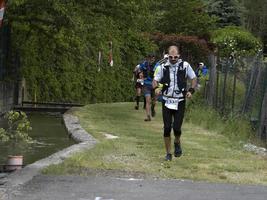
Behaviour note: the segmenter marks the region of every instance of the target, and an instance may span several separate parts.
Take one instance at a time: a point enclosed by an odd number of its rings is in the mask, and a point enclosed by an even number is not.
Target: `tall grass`
[[[246,141],[253,135],[253,131],[251,126],[247,117],[232,113],[227,115],[221,115],[218,111],[207,105],[203,99],[199,99],[196,101],[195,99],[187,104],[187,113],[185,119],[186,121],[196,125],[198,125],[208,130],[215,131],[220,134],[224,135],[235,141]]]

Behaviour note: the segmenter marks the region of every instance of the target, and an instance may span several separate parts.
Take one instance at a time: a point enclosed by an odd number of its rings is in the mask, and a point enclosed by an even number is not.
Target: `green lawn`
[[[145,174],[149,176],[163,178],[172,178],[202,180],[214,182],[246,183],[249,184],[262,184],[267,185],[267,159],[249,152],[245,152],[237,142],[230,141],[227,137],[219,134],[213,131],[209,131],[199,126],[194,125],[190,123],[184,123],[183,127],[182,144],[184,153],[182,157],[173,159],[173,161],[169,162],[164,161],[165,152],[163,143],[161,105],[159,104],[157,108],[157,116],[150,122],[144,122],[145,112],[142,110],[135,111],[133,103],[116,103],[112,104],[96,104],[88,105],[75,111],[74,114],[79,117],[82,126],[100,142],[92,149],[76,155],[66,160],[61,165],[53,165],[42,171],[47,174],[71,174],[86,175],[86,172],[94,170],[122,171],[126,173],[141,174]],[[119,139],[106,139],[105,135],[106,133],[119,136]]]

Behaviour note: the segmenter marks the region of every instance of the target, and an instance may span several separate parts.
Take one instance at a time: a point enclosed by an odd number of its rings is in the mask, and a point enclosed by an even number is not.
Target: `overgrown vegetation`
[[[259,126],[259,122],[258,122],[260,110],[259,109],[258,102],[262,102],[262,98],[256,95],[260,91],[255,91],[252,93],[254,97],[248,102],[253,102],[253,104],[249,103],[249,109],[244,110],[244,106],[248,100],[246,98],[246,86],[244,80],[239,79],[243,74],[239,74],[236,80],[235,87],[235,93],[233,93],[233,85],[234,74],[225,71],[217,74],[219,76],[218,81],[218,93],[214,99],[215,103],[213,106],[209,106],[204,97],[207,91],[207,84],[205,87],[205,78],[201,79],[200,87],[193,97],[192,101],[188,102],[186,121],[202,127],[208,130],[216,131],[220,134],[227,136],[230,140],[244,142],[250,142],[266,148],[266,141],[261,141],[257,135],[257,130]],[[228,73],[226,80],[225,78],[225,73]]]
[[[171,25],[160,27],[162,21],[169,21],[169,10],[165,1],[154,2],[150,0],[142,1],[110,1],[106,0],[100,1],[67,1],[57,0],[51,1],[29,0],[25,1],[16,0],[10,1],[5,15],[7,26],[11,27],[11,49],[9,61],[11,65],[9,70],[11,75],[15,64],[19,63],[21,71],[20,75],[26,79],[29,98],[34,100],[35,96],[38,101],[66,101],[95,102],[128,101],[133,95],[132,84],[130,80],[133,68],[139,62],[150,52],[158,48],[143,32],[151,33],[156,30],[166,32],[168,27],[174,27],[179,28],[174,33],[193,34],[197,30],[200,35],[205,35],[214,21],[202,10],[201,1],[195,0],[188,4],[188,1],[181,0],[177,3],[187,6],[185,8],[173,6],[176,18],[183,20],[182,16],[186,17],[188,23],[183,23],[185,27]],[[109,67],[109,58],[111,50],[109,45],[112,40],[112,53],[114,61],[114,67]],[[203,23],[203,29],[195,28],[199,22]],[[101,58],[98,57],[101,51]],[[184,9],[184,13],[179,12]],[[14,62],[17,58],[21,59]]]
[[[10,140],[15,142],[22,141],[26,142],[30,142],[33,140],[32,139],[28,134],[31,129],[30,122],[27,117],[26,113],[22,112],[12,111],[10,111],[6,113],[4,117],[7,121],[8,123],[8,127],[6,130],[2,128],[0,128],[0,141],[5,142],[10,141]]]
[[[237,0],[227,1],[199,0],[154,1],[150,0],[138,1],[114,1],[104,0],[98,1],[72,0],[68,1],[60,0],[14,0],[9,2],[5,13],[4,24],[10,34],[10,46],[8,56],[7,72],[10,78],[16,79],[18,75],[26,79],[28,95],[30,99],[36,99],[40,101],[74,101],[83,103],[88,102],[110,102],[130,100],[133,94],[131,79],[132,68],[150,52],[156,50],[160,57],[168,44],[178,42],[182,47],[184,51],[183,55],[194,65],[200,60],[206,62],[209,48],[211,33],[219,27],[223,27],[231,25],[240,25],[245,22],[243,10],[248,9],[250,0],[246,0],[244,4]],[[224,42],[221,38],[232,33],[232,30],[223,29],[220,38],[213,41],[221,48]],[[111,50],[115,66],[110,67],[109,63]],[[250,49],[250,43],[242,43],[240,48]],[[253,42],[255,38],[244,36],[242,30],[239,39],[245,37]],[[159,33],[156,39],[151,41],[151,36],[155,36],[155,32]],[[222,7],[226,12],[221,12]],[[235,40],[235,45],[240,41]],[[162,42],[157,39],[163,38]],[[250,15],[246,15],[247,20]]]
[[[210,131],[215,131],[219,134],[225,135],[227,137],[231,140],[234,141],[240,141],[247,142],[251,135],[252,135],[253,131],[250,124],[249,123],[248,119],[244,116],[237,115],[225,116],[220,115],[218,111],[215,110],[204,104],[204,101],[203,104],[193,103],[192,102],[189,106],[188,104],[188,109],[186,117],[186,121],[204,128]]]
[[[183,48],[185,57],[194,65],[200,60],[206,62],[207,53],[205,45],[210,43],[211,33],[218,28],[232,25],[245,27],[264,40],[265,36],[262,23],[254,29],[251,25],[258,18],[263,20],[257,20],[263,22],[266,16],[258,13],[261,9],[255,6],[252,0],[241,1],[235,0],[228,1],[198,0],[154,1],[150,0],[138,1],[124,1],[94,0],[90,1],[80,0],[76,1],[54,0],[14,0],[9,2],[4,17],[4,25],[10,37],[9,44],[7,71],[10,76],[5,79],[15,79],[19,76],[26,78],[28,95],[30,99],[36,99],[40,101],[62,101],[95,102],[128,101],[133,94],[131,80],[131,73],[134,66],[144,58],[149,52],[158,50],[160,57],[168,44],[178,42]],[[251,46],[255,45],[255,39],[243,31],[227,28],[215,32],[215,42],[220,48],[224,46],[224,37],[235,33],[236,40],[230,39],[226,41],[230,46],[234,45],[243,50],[250,51]],[[151,37],[156,32],[167,35],[162,43],[157,40],[150,41]],[[109,62],[111,50],[115,66],[110,67]],[[260,5],[266,7],[266,1],[256,1]],[[180,39],[170,40],[172,36],[179,37]],[[244,39],[251,41],[243,43]],[[112,50],[109,43],[112,42]]]
[[[50,1],[30,0],[24,1],[17,0],[9,2],[9,4],[6,15],[8,22],[7,26],[11,26],[11,46],[13,58],[10,57],[10,63],[14,59],[16,51],[19,55],[20,61],[14,62],[20,64],[21,74],[26,80],[30,100],[37,96],[37,101],[58,101],[97,102],[126,101],[132,96],[132,91],[128,89],[132,87],[130,80],[131,76],[131,72],[136,63],[141,59],[149,52],[153,51],[155,47],[148,39],[141,34],[145,27],[149,29],[148,20],[149,8],[148,1],[143,1],[138,3],[134,1],[68,1],[56,0]],[[114,66],[110,68],[109,61],[111,50],[114,62]],[[109,43],[112,42],[112,50]],[[100,51],[101,57],[98,56]]]

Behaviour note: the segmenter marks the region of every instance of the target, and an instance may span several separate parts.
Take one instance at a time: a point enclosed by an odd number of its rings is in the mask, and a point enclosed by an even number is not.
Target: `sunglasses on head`
[[[178,59],[178,56],[169,56],[170,61],[171,60],[175,60]]]

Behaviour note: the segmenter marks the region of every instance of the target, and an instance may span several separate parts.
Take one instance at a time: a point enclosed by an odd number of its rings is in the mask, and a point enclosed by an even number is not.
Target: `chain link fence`
[[[224,116],[235,115],[239,115],[246,116],[251,123],[252,127],[260,138],[267,144],[267,68],[267,64],[263,60],[263,55],[260,53],[254,57],[240,58],[235,58],[231,56],[228,58],[218,58],[212,54],[209,59],[210,63],[209,78],[205,85],[204,94],[207,103],[212,106]]]

